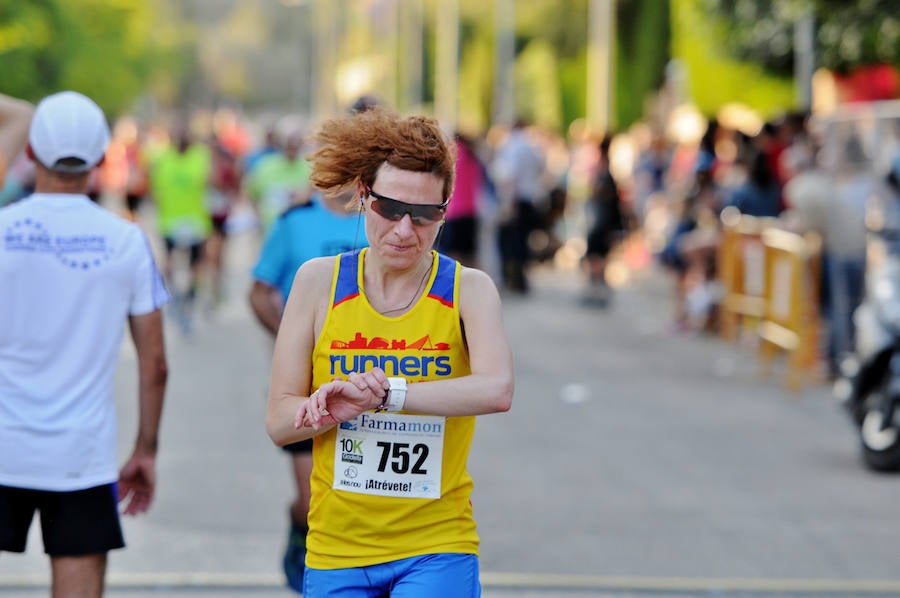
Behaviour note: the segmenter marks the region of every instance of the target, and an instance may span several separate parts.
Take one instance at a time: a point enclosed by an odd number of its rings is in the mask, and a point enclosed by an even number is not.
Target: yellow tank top
[[[378,413],[370,411],[315,438],[306,564],[312,568],[331,569],[366,566],[431,553],[478,553],[478,539],[470,499],[473,482],[465,468],[475,425],[475,417],[442,417],[414,415],[406,412]],[[470,367],[459,315],[459,263],[432,251],[433,267],[425,292],[409,312],[396,317],[387,317],[372,309],[363,290],[363,262],[367,249],[337,256],[329,310],[313,352],[313,389],[337,377],[379,366],[391,377],[404,377],[411,383],[469,375]]]

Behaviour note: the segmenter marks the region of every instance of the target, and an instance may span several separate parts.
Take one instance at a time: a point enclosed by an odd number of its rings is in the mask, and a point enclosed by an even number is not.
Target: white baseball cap
[[[69,173],[82,173],[88,171],[99,163],[104,156],[110,137],[110,131],[103,112],[95,102],[82,94],[72,91],[64,91],[46,97],[40,102],[35,110],[30,127],[29,136],[29,143],[35,156],[42,165],[53,171]]]

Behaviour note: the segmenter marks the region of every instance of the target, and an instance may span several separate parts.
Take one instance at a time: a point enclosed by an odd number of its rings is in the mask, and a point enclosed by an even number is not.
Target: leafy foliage
[[[530,0],[515,3],[516,62],[515,73],[516,114],[549,128],[564,132],[573,121],[584,116],[586,107],[588,24],[589,0]],[[623,129],[642,117],[646,96],[657,88],[670,55],[670,33],[669,3],[661,0],[614,0],[616,14],[614,83],[616,91],[613,107],[612,124]],[[493,42],[491,6],[483,0],[464,0],[460,5],[466,44],[490,48]],[[471,85],[482,86],[479,98],[491,98],[493,79],[485,76],[485,67],[476,68],[467,61],[476,56],[464,48],[460,84],[471,94]],[[482,123],[489,122],[489,101],[481,104],[481,115],[475,121]],[[468,76],[477,70],[480,82],[467,81],[463,75]],[[489,54],[481,53],[479,60],[488,60],[489,69],[493,67]]]
[[[4,93],[35,101],[48,94],[65,89],[73,89],[88,94],[112,115],[127,109],[138,95],[151,85],[154,73],[173,70],[177,63],[166,51],[171,46],[161,36],[166,30],[155,27],[155,8],[160,4],[136,0],[32,0],[25,2],[14,0],[0,0],[0,77]]]
[[[900,11],[896,0],[720,0],[702,0],[706,9],[721,18],[728,32],[727,37],[729,48],[738,58],[763,64],[767,69],[783,74],[792,73],[794,57],[793,31],[795,22],[807,10],[812,11],[816,25],[815,45],[817,65],[843,73],[859,66],[882,63],[900,66]]]
[[[617,3],[616,59],[615,72],[615,123],[626,126],[645,116],[645,102],[649,94],[661,86],[666,65],[671,57],[671,26],[670,3],[650,0]]]
[[[112,117],[134,108],[139,97],[143,108],[208,106],[231,99],[245,106],[269,106],[299,97],[305,63],[315,60],[316,54],[297,57],[307,47],[300,26],[308,26],[312,37],[314,9],[327,3],[287,3],[225,0],[0,0],[0,77],[2,92],[32,100],[62,89],[75,89],[93,96]],[[589,0],[532,0],[514,2],[516,49],[515,82],[518,114],[560,131],[585,114]],[[669,57],[669,2],[662,0],[614,0],[617,12],[614,123],[623,128],[641,116],[645,97],[656,88]],[[461,119],[474,129],[490,125],[495,80],[493,3],[482,0],[460,0],[461,38],[459,74]],[[372,44],[388,44],[383,31],[369,32],[380,11],[374,9],[362,13],[349,7],[363,3],[332,3],[343,29],[334,32],[342,54],[373,56]],[[434,28],[426,21],[426,51],[423,62],[425,102],[432,102]],[[381,74],[374,89],[390,90],[392,73]],[[441,0],[424,0],[431,13]],[[369,3],[369,7],[388,7],[394,3]]]
[[[721,107],[727,103],[739,101],[769,118],[795,105],[794,81],[788,76],[765,71],[761,64],[750,61],[740,61],[722,48],[728,43],[728,28],[720,19],[710,19],[705,0],[672,0],[673,18],[673,55],[683,67],[683,73],[678,86],[678,96],[683,99],[690,98],[705,116],[714,116]]]

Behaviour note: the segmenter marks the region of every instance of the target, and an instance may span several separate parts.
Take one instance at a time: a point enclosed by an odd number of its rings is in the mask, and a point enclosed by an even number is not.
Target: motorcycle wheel
[[[869,401],[859,429],[859,433],[863,451],[863,459],[867,467],[875,471],[884,472],[891,472],[900,470],[900,431],[894,424],[882,430],[882,415],[880,411],[874,408],[874,401]]]

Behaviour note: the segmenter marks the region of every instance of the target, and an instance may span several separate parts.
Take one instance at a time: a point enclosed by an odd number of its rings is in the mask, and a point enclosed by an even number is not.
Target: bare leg
[[[204,249],[205,267],[207,275],[209,279],[208,284],[211,302],[216,305],[221,299],[222,285],[221,280],[223,264],[223,256],[226,239],[224,235],[217,231],[213,231],[211,235],[206,241]]]
[[[100,553],[91,555],[72,557],[51,557],[52,579],[52,598],[101,598],[104,591],[104,582],[107,560],[107,553]]]
[[[605,308],[607,307],[611,298],[611,290],[607,284],[606,275],[607,256],[597,254],[587,255],[583,263],[587,281],[586,289],[582,298],[582,303],[589,306]]]
[[[188,297],[190,302],[192,302],[199,288],[200,281],[204,274],[208,274],[209,269],[207,261],[208,259],[207,255],[209,250],[209,238],[206,241],[202,242],[198,249],[194,250],[198,253],[191,256],[189,269],[190,275],[190,284],[188,290]]]
[[[685,330],[688,326],[688,316],[686,304],[686,295],[688,291],[689,283],[689,271],[680,271],[676,273],[674,305],[675,319],[676,330]]]

